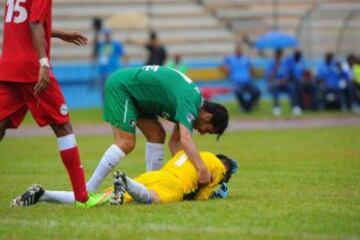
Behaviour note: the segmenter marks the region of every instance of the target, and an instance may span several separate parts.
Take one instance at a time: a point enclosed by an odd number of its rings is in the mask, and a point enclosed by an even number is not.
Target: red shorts
[[[20,125],[28,110],[30,110],[33,117],[35,119],[39,126],[43,126],[55,124],[63,124],[69,122],[69,117],[67,107],[59,85],[55,78],[51,78],[51,81],[47,88],[37,97],[34,96],[34,87],[36,83],[2,82],[0,80],[0,120],[9,119],[11,123],[6,127],[11,128],[16,128]]]

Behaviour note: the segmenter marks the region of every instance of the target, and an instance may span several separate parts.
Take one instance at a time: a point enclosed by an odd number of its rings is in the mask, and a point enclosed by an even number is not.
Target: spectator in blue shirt
[[[293,110],[294,115],[301,115],[301,109],[298,103],[294,89],[290,86],[289,81],[290,81],[290,77],[287,60],[282,57],[283,54],[281,49],[277,49],[275,52],[275,57],[270,63],[266,71],[266,77],[268,81],[270,91],[272,95],[273,101],[273,115],[277,116],[281,115],[282,111],[280,107],[279,100],[280,95],[282,92],[287,94],[289,96]]]
[[[339,84],[341,72],[339,66],[338,62],[335,59],[333,53],[327,53],[324,60],[320,65],[318,71],[318,75],[319,79],[323,82],[328,89],[332,89],[334,90],[339,89]]]
[[[109,75],[117,70],[121,67],[121,59],[124,55],[123,45],[118,41],[112,39],[112,30],[105,28],[107,29],[103,29],[101,33],[103,34],[104,40],[99,42],[97,46],[97,51],[99,68],[99,72],[101,84],[102,92],[105,82]]]
[[[241,44],[237,44],[235,48],[235,53],[226,56],[221,67],[229,79],[232,83],[235,95],[242,111],[246,112],[250,112],[253,107],[257,102],[260,96],[260,92],[253,82],[253,69],[251,59],[243,54]]]
[[[342,73],[341,76],[342,76],[340,81],[339,86],[341,90],[342,99],[342,107],[356,112],[358,111],[355,100],[355,87],[354,78],[355,80],[353,69],[354,63],[355,65],[356,58],[354,54],[348,54],[346,58],[341,64],[341,69]]]
[[[289,76],[289,86],[292,90],[294,94],[294,98],[301,108],[301,109],[310,108],[314,110],[317,108],[316,99],[316,85],[313,77],[310,71],[307,67],[306,63],[300,50],[296,50],[293,54],[289,56],[287,60]]]
[[[341,99],[340,82],[343,75],[340,64],[335,60],[333,53],[330,52],[325,54],[324,61],[319,65],[317,75],[320,85],[321,92],[322,97],[321,102],[322,107],[327,108],[341,108]]]

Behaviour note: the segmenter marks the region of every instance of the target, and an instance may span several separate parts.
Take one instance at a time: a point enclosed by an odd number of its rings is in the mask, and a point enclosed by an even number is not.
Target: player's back
[[[179,151],[161,170],[170,172],[180,179],[184,187],[184,194],[187,194],[195,192],[198,190],[198,174],[196,168],[188,158],[184,151]],[[221,160],[217,158],[214,154],[209,152],[201,151],[200,156],[212,177],[213,181],[220,181],[220,179],[223,179],[225,172],[225,167],[221,161]]]
[[[174,69],[160,66],[145,66],[141,67],[122,69],[111,75],[106,84],[106,89],[114,89],[123,88],[131,95],[136,104],[136,106],[140,112],[151,115],[157,115],[173,121],[181,122],[182,115],[182,111],[192,115],[190,120],[192,121],[196,118],[203,99],[199,90],[195,84],[187,77],[185,75]]]
[[[36,50],[33,45],[29,22],[41,22],[44,28],[44,42],[47,54],[50,59],[51,17],[51,0],[46,1],[40,0],[28,0],[24,1],[16,0],[7,0],[6,3],[5,10],[3,36],[3,47],[0,60],[0,81],[30,82],[34,82],[38,80],[39,62],[39,57]]]

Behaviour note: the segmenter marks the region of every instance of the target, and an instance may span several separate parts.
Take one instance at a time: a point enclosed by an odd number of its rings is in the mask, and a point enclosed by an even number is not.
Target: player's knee
[[[163,143],[165,142],[166,134],[165,130],[162,128],[158,128],[158,130],[145,135],[147,139],[148,142],[159,143]]]
[[[128,154],[134,149],[135,145],[135,140],[129,139],[121,139],[119,140],[118,140],[114,143],[126,154]]]
[[[55,124],[51,125],[51,129],[52,128],[54,132],[57,137],[62,137],[73,133],[72,125],[70,123],[66,123],[64,124]]]
[[[151,203],[155,204],[160,203],[161,203],[161,200],[158,194],[153,190],[148,190],[150,191],[151,199]]]

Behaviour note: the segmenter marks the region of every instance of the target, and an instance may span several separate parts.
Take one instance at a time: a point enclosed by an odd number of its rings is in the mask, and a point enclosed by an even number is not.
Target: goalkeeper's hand
[[[224,183],[221,183],[220,187],[210,195],[210,199],[223,199],[228,197],[228,190],[227,183],[223,182]]]

